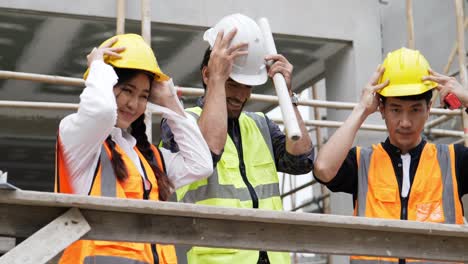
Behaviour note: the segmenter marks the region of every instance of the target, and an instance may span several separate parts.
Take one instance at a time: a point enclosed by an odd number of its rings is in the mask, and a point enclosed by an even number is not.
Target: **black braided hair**
[[[154,153],[148,140],[146,133],[146,126],[144,122],[145,115],[143,113],[140,117],[131,124],[131,134],[135,137],[137,141],[136,145],[138,149],[143,155],[150,165],[156,177],[158,185],[159,191],[159,200],[165,201],[169,198],[173,185],[163,170],[158,165],[155,160]]]
[[[144,114],[131,124],[132,134],[137,140],[137,147],[144,156],[150,165],[157,179],[159,191],[159,199],[164,201],[168,199],[173,186],[169,179],[162,169],[157,164],[150,144],[146,135],[146,126],[144,122]],[[115,143],[110,136],[105,140],[111,150],[111,164],[117,179],[122,182],[128,178],[128,174],[127,169],[120,153],[116,151]],[[144,71],[132,69],[117,68],[113,67],[119,79],[117,85],[124,83],[134,78],[137,74],[142,72],[146,74],[150,80],[150,84],[154,78],[154,74]]]
[[[115,143],[111,138],[111,136],[107,136],[106,142],[110,148],[111,150],[111,162],[115,175],[118,180],[122,182],[126,180],[128,177],[128,175],[126,167],[122,159],[121,155],[117,150],[116,152]]]

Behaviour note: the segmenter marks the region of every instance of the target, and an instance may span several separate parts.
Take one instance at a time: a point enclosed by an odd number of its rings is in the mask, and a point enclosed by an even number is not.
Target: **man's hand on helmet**
[[[208,73],[210,78],[216,78],[221,81],[225,82],[229,77],[232,71],[234,59],[240,56],[247,55],[248,51],[246,50],[249,43],[241,43],[231,46],[231,42],[235,35],[238,30],[234,29],[225,35],[223,31],[219,31],[216,38],[215,42],[213,46],[210,58],[208,65]]]
[[[455,94],[465,107],[468,106],[468,94],[463,87],[457,80],[456,78],[444,75],[436,72],[432,70],[429,70],[430,75],[423,77],[423,81],[432,81],[438,84],[437,85],[436,88],[439,92],[440,101],[441,105],[445,105],[444,98],[450,93]]]
[[[265,57],[266,62],[267,61],[273,61],[273,63],[268,68],[268,75],[271,79],[276,73],[280,73],[284,76],[290,95],[292,95],[292,88],[291,84],[292,78],[293,66],[284,56],[280,54],[275,54],[277,55],[269,55]]]
[[[379,83],[379,80],[383,74],[386,69],[380,65],[378,65],[377,69],[371,77],[367,84],[362,91],[360,101],[356,107],[359,107],[363,109],[365,114],[369,115],[377,111],[380,102],[379,100],[379,96],[378,92],[389,84],[389,80],[385,80],[383,83]]]

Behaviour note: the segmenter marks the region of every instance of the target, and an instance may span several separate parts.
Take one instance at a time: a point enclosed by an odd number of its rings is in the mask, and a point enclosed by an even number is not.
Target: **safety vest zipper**
[[[239,159],[239,168],[242,178],[248,189],[251,197],[252,199],[253,208],[258,209],[258,197],[255,191],[255,190],[251,184],[248,180],[245,169],[245,166],[243,161],[240,156]]]

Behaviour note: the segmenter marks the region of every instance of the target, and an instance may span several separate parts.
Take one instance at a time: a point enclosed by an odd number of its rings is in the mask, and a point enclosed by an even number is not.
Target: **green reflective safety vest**
[[[279,180],[274,159],[273,148],[267,122],[262,113],[255,113],[243,112],[239,118],[239,122],[246,175],[258,198],[258,208],[263,209],[279,211],[283,210],[279,189]],[[211,176],[180,188],[176,192],[178,202],[238,208],[253,208],[253,203],[249,190],[243,180],[239,168],[239,158],[237,150],[230,136],[228,136],[221,159],[217,164],[216,169]],[[177,255],[187,254],[188,263],[193,264],[237,263],[256,264],[259,258],[259,251],[218,248],[194,247],[182,250],[177,246]],[[275,264],[291,263],[289,253],[277,252],[268,252],[270,263]],[[198,119],[202,111],[200,107],[185,109]]]

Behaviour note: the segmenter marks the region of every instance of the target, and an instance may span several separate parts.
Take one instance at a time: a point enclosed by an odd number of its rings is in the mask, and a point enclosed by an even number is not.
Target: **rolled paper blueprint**
[[[278,98],[281,111],[288,138],[295,141],[300,139],[302,135],[299,126],[293,107],[284,76],[280,73],[276,73],[273,77],[273,81]],[[265,46],[266,50],[269,55],[276,54],[277,52],[272,33],[269,24],[268,20],[265,18],[260,18],[257,22],[263,34],[265,42]]]

